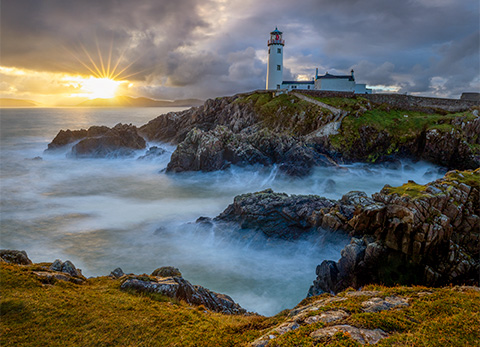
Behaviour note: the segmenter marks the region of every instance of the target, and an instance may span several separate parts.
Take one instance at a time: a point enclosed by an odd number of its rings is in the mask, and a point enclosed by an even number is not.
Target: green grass
[[[245,341],[253,340],[260,334],[260,330],[269,326],[274,320],[259,316],[230,316],[204,311],[180,302],[156,295],[137,295],[119,290],[120,281],[104,277],[89,279],[86,285],[78,285],[57,281],[52,286],[43,286],[28,268],[1,264],[0,270],[2,293],[0,311],[0,346],[7,346],[233,346],[242,345]]]
[[[310,97],[331,106],[350,112],[358,111],[364,109],[368,108],[371,103],[367,99],[357,96],[352,98],[334,97],[324,97],[308,96]]]
[[[457,181],[458,184],[463,183],[469,186],[475,187],[480,190],[480,168],[472,171],[451,171],[446,174],[441,180],[451,188]],[[424,185],[420,185],[410,180],[409,182],[398,187],[393,187],[387,186],[382,189],[382,192],[386,194],[396,194],[400,196],[407,196],[414,199],[419,198],[430,195],[426,190],[430,184]]]
[[[332,113],[328,110],[318,106],[292,95],[282,94],[273,98],[272,93],[256,93],[248,96],[236,98],[235,102],[242,104],[250,103],[259,115],[263,125],[268,129],[287,133],[293,135],[305,135],[317,129]]]
[[[353,155],[359,159],[374,162],[381,156],[390,155],[396,153],[404,145],[413,145],[423,131],[435,129],[441,133],[456,131],[461,135],[462,131],[458,126],[454,125],[453,121],[461,117],[466,121],[472,120],[476,117],[470,112],[466,112],[445,114],[430,114],[414,111],[392,110],[387,110],[380,107],[365,111],[359,115],[351,114],[344,118],[342,124],[339,134],[331,137],[331,143],[337,151],[349,153],[358,151],[356,150],[362,147],[361,144],[367,145],[361,152],[368,153],[368,157],[363,158],[359,158],[360,153]],[[473,153],[480,153],[480,146],[472,146]],[[361,136],[368,137],[362,141]],[[356,99],[351,99],[350,103]]]
[[[380,341],[377,346],[476,346],[480,340],[480,292],[474,290],[460,291],[453,288],[428,288],[419,286],[409,287],[386,287],[378,285],[365,286],[364,290],[376,290],[380,291],[379,297],[383,298],[394,295],[408,298],[409,307],[373,313],[363,312],[361,303],[369,298],[365,296],[348,297],[342,292],[338,296],[346,296],[349,300],[331,303],[325,306],[318,312],[333,309],[343,309],[351,315],[340,321],[330,323],[325,325],[347,324],[361,328],[372,329],[381,329],[390,334],[389,338]],[[324,326],[321,322],[307,326],[303,326],[272,341],[271,346],[314,346],[309,334]],[[362,346],[346,334],[338,333],[331,338],[320,342],[325,346]],[[319,297],[314,297],[304,300],[304,304],[314,302]],[[428,292],[432,294],[418,295],[423,292]]]
[[[247,316],[234,316],[208,312],[201,306],[193,306],[158,295],[142,295],[132,292],[120,290],[120,281],[104,277],[92,278],[82,285],[56,281],[51,285],[44,285],[30,272],[40,266],[16,266],[2,263],[0,267],[1,290],[0,311],[0,346],[246,346],[288,318],[288,310],[270,318],[255,315]],[[348,300],[329,303],[311,314],[334,309],[341,309],[349,313],[348,317],[336,322],[304,325],[271,341],[270,346],[313,346],[315,342],[310,336],[312,332],[323,327],[338,324],[348,324],[361,328],[375,329],[379,328],[391,334],[388,338],[379,342],[378,346],[474,346],[480,339],[480,292],[472,289],[409,287],[386,287],[378,285],[368,285],[363,290],[377,290],[382,298],[393,295],[408,298],[409,307],[374,313],[364,313],[361,304],[368,296],[348,296],[347,292],[339,293]],[[321,341],[323,346],[360,346],[348,334],[338,333],[332,337]],[[302,300],[302,306],[330,296],[326,294]]]

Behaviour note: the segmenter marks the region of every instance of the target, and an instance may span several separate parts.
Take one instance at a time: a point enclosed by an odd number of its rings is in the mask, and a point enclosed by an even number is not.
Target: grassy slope
[[[437,129],[439,132],[444,133],[458,130],[461,132],[460,128],[451,122],[460,117],[467,121],[472,120],[476,117],[469,111],[457,113],[447,113],[445,112],[432,114],[416,111],[401,110],[381,105],[369,110],[367,108],[368,101],[360,97],[356,98],[317,98],[318,100],[330,105],[349,111],[351,113],[342,121],[341,133],[331,138],[333,146],[340,151],[347,151],[356,146],[360,136],[360,128],[367,126],[374,128],[377,132],[385,132],[391,137],[392,143],[385,153],[375,153],[373,148],[368,160],[374,161],[380,154],[391,154],[397,151],[401,145],[414,140],[419,136],[422,131]],[[476,145],[471,145],[472,149],[475,153],[480,153],[480,146]],[[359,110],[359,116],[354,115]]]
[[[350,297],[347,301],[330,303],[319,310],[310,312],[310,316],[316,315],[323,311],[334,309],[342,309],[351,315],[340,322],[335,322],[327,325],[347,324],[358,327],[370,329],[380,328],[391,336],[379,342],[376,346],[475,346],[480,338],[480,333],[478,329],[480,322],[479,306],[480,294],[479,290],[458,290],[458,288],[439,288],[435,289],[422,287],[394,287],[390,288],[370,285],[363,290],[380,290],[381,294],[377,296],[384,298],[391,295],[409,298],[409,307],[374,313],[367,313],[362,311],[361,303],[369,298],[364,296]],[[278,346],[313,346],[313,341],[309,336],[311,332],[325,326],[323,323],[316,323],[309,326],[304,326],[292,332],[279,337],[275,340]],[[346,335],[340,333],[322,343],[327,346],[363,346]],[[315,301],[315,297],[304,300],[301,304]],[[345,297],[346,292],[338,294]]]
[[[470,112],[450,113],[443,111],[433,114],[417,111],[403,110],[384,105],[372,106],[367,99],[358,96],[354,98],[330,97],[312,97],[324,103],[346,111],[349,113],[343,120],[340,134],[331,137],[331,144],[335,150],[346,153],[355,152],[360,142],[360,128],[369,127],[378,133],[385,132],[391,139],[389,148],[384,148],[374,141],[367,143],[369,156],[361,159],[374,162],[380,156],[393,154],[399,150],[402,145],[414,142],[423,131],[435,129],[442,133],[457,131],[462,134],[462,130],[452,122],[459,118],[469,121],[476,117]],[[272,93],[255,93],[250,95],[238,97],[234,102],[238,103],[251,103],[256,111],[260,114],[264,126],[269,129],[283,132],[293,135],[305,135],[317,129],[333,119],[330,111],[300,99],[292,95],[283,94],[273,98]],[[473,153],[480,153],[480,146],[468,141]]]
[[[120,281],[102,277],[88,280],[83,286],[58,281],[51,285],[42,285],[31,270],[38,266],[21,266],[0,264],[1,294],[0,346],[218,346],[239,346],[246,345],[285,319],[287,311],[280,313],[275,317],[269,318],[258,316],[230,316],[208,312],[202,307],[195,307],[160,296],[144,296],[119,290]],[[473,290],[459,291],[454,288],[433,289],[420,287],[409,288],[405,287],[389,288],[371,285],[368,289],[381,291],[381,296],[397,295],[410,298],[410,306],[404,309],[387,311],[380,313],[363,313],[361,307],[362,297],[351,297],[348,301],[332,303],[322,308],[321,311],[339,307],[352,314],[339,324],[348,324],[368,328],[380,328],[392,334],[388,339],[380,342],[380,346],[396,345],[401,346],[473,346],[480,338],[478,328],[480,324],[479,310],[480,292]],[[295,330],[274,340],[279,346],[311,345],[310,333],[322,326],[321,322]],[[324,343],[329,346],[357,346],[355,342],[345,335],[338,334]],[[302,304],[313,301],[317,298],[308,298]],[[418,295],[425,290],[433,294]]]
[[[266,128],[279,131],[284,131],[293,135],[304,135],[316,129],[323,119],[331,114],[329,110],[300,99],[292,95],[282,94],[274,98],[271,93],[254,93],[254,94],[236,99],[235,103],[251,103],[255,110],[259,114],[263,124]]]
[[[235,346],[246,340],[251,340],[259,335],[258,329],[263,328],[268,319],[257,316],[229,316],[209,312],[205,313],[202,307],[195,308],[186,304],[173,301],[161,296],[141,296],[120,291],[120,281],[102,277],[88,280],[88,284],[79,285],[58,281],[53,285],[43,286],[27,267],[1,264],[1,283],[2,293],[0,310],[1,314],[0,346],[170,346]]]

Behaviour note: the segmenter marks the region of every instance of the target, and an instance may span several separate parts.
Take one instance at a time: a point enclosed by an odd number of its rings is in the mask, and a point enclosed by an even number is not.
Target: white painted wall
[[[315,88],[318,90],[332,91],[351,92],[355,92],[355,83],[354,81],[350,81],[347,79],[317,79],[315,84]]]
[[[372,94],[372,89],[366,88],[366,84],[356,84],[355,87],[355,93],[358,94]]]
[[[283,76],[283,52],[284,46],[280,44],[270,44],[269,47],[268,59],[267,68],[267,73],[266,90],[273,90],[282,88]],[[278,70],[277,66],[280,66],[280,70]],[[280,53],[278,53],[278,49],[280,49]]]
[[[282,84],[281,88],[283,89],[294,90],[313,90],[315,89],[315,85],[313,84]]]

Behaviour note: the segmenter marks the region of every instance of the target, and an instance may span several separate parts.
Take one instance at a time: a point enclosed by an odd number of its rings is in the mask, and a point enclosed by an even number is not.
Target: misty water
[[[2,109],[0,125],[1,219],[0,248],[25,250],[34,262],[51,262],[56,259],[70,260],[88,276],[108,275],[114,268],[121,267],[125,273],[149,273],[161,266],[174,266],[179,268],[186,279],[214,291],[227,294],[246,309],[269,315],[294,306],[304,298],[315,277],[315,267],[326,259],[337,260],[348,238],[340,233],[324,233],[294,242],[265,240],[251,232],[229,227],[208,227],[193,223],[200,216],[214,217],[224,210],[236,195],[271,188],[275,191],[293,194],[315,194],[337,199],[350,190],[362,190],[372,195],[386,184],[401,185],[411,178],[418,183],[426,183],[441,176],[437,167],[424,162],[405,162],[400,168],[359,164],[343,166],[346,169],[319,168],[309,177],[301,179],[288,178],[279,174],[277,168],[232,168],[224,172],[169,174],[162,173],[174,148],[170,145],[149,143],[167,149],[165,154],[152,160],[137,160],[146,150],[139,151],[135,157],[122,159],[68,159],[64,153],[44,154],[44,150],[60,129],[78,129],[96,125],[112,126],[120,122],[140,126],[160,114],[179,109],[153,108],[112,109],[92,108],[59,108],[55,109]]]

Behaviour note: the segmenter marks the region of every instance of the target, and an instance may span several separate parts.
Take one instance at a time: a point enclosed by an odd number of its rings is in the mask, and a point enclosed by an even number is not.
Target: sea
[[[171,174],[164,171],[175,147],[165,143],[148,143],[148,147],[155,146],[165,148],[165,153],[155,158],[141,159],[147,150],[140,150],[129,158],[77,159],[67,156],[65,151],[50,153],[43,152],[60,129],[86,129],[93,125],[113,126],[120,122],[140,126],[159,115],[184,108],[13,108],[0,110],[0,248],[25,250],[33,262],[72,261],[87,276],[105,276],[119,266],[125,273],[148,274],[160,266],[173,266],[179,268],[185,278],[190,282],[230,296],[247,310],[269,316],[296,305],[305,297],[315,277],[315,267],[324,260],[338,260],[342,249],[350,240],[342,233],[321,232],[308,238],[292,241],[264,239],[261,234],[232,226],[201,225],[194,222],[199,216],[216,217],[231,203],[236,195],[268,189],[289,194],[314,194],[335,199],[352,190],[360,190],[370,194],[378,191],[386,184],[398,186],[410,180],[423,184],[441,177],[443,169],[425,162],[403,162],[399,165],[370,165],[362,164],[344,165],[342,169],[318,168],[308,178],[287,178],[274,167],[232,167],[225,171]]]

